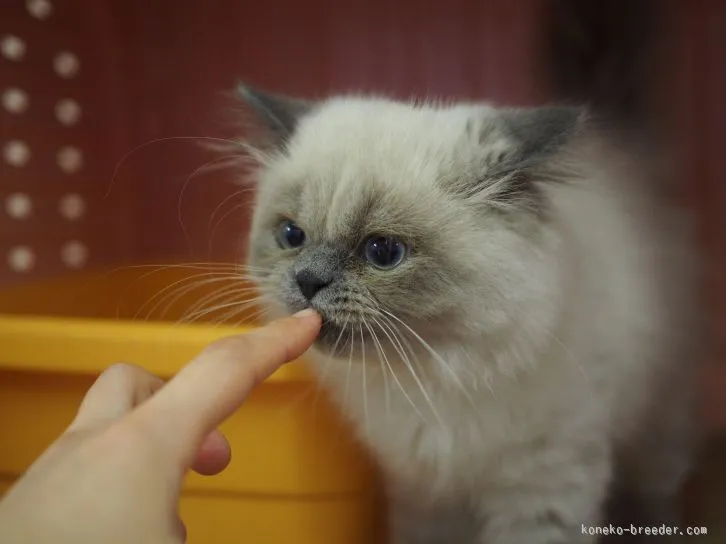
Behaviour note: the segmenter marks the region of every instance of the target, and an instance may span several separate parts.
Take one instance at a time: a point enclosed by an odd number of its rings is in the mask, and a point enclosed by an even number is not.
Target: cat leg
[[[601,525],[603,505],[612,471],[610,449],[604,444],[590,444],[575,451],[562,449],[523,452],[515,459],[507,458],[503,473],[495,486],[484,493],[478,505],[480,528],[476,544],[589,544],[597,542],[605,529]]]
[[[695,405],[692,398],[681,390],[681,396],[673,392],[668,395],[669,399],[654,411],[647,424],[619,454],[617,471],[611,506],[612,523],[634,528],[636,533],[625,539],[621,538],[617,542],[672,543],[680,542],[679,533],[684,525],[681,509],[681,490],[689,475],[698,451],[700,433],[695,421]],[[670,527],[672,534],[656,535],[642,535],[643,528]],[[615,542],[614,538],[605,542]]]
[[[467,544],[472,543],[475,535],[474,517],[470,508],[463,502],[422,501],[419,497],[405,496],[396,493],[389,502],[389,544]]]

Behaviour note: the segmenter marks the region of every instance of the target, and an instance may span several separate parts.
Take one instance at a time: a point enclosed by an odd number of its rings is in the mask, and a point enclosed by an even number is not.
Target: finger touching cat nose
[[[303,269],[296,274],[296,280],[300,290],[304,297],[309,301],[321,290],[332,283],[332,276],[328,275],[322,275],[308,269]]]

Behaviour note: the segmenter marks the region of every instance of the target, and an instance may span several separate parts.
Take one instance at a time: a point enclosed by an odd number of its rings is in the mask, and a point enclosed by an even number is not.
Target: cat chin
[[[340,354],[350,350],[351,343],[360,345],[361,337],[356,327],[352,325],[342,326],[330,320],[324,319],[321,330],[314,344],[318,350],[330,353],[334,351]],[[363,337],[367,342],[367,333]]]

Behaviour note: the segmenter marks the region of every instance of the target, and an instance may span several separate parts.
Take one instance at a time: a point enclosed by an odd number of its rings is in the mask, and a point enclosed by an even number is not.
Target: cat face
[[[349,98],[335,99],[313,106],[286,109],[280,98],[256,94],[253,100],[269,130],[255,149],[262,164],[255,177],[258,184],[250,242],[249,261],[269,313],[282,316],[311,306],[323,315],[325,325],[316,345],[325,351],[344,350],[374,354],[385,346],[388,353],[406,349],[405,342],[416,344],[465,341],[473,335],[496,338],[527,317],[533,306],[547,303],[556,280],[550,263],[546,196],[524,166],[536,156],[550,154],[549,147],[576,121],[572,111],[550,112],[552,125],[544,141],[524,138],[519,133],[529,120],[485,106],[415,106],[386,100]],[[541,123],[549,120],[540,112]]]

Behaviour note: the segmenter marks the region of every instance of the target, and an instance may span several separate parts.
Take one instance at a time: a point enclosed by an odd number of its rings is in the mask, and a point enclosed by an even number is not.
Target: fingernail
[[[307,308],[294,314],[293,317],[298,318],[305,318],[313,316],[317,314],[315,310],[311,308]]]

